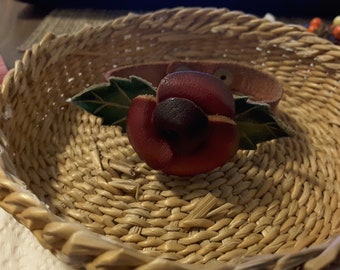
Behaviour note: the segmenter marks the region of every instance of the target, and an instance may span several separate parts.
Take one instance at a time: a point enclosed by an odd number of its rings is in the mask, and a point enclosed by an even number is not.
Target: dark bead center
[[[207,140],[209,133],[209,122],[207,117],[200,107],[190,100],[183,98],[169,98],[157,104],[157,105],[153,113],[153,122],[154,126],[161,136],[168,141],[175,152],[184,153],[192,152],[198,148]]]

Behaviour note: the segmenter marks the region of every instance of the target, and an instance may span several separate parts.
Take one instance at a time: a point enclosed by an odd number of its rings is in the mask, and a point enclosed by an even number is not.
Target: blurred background
[[[251,13],[256,15],[261,16],[268,12],[272,13],[277,16],[283,16],[287,17],[294,16],[322,16],[333,17],[340,14],[340,0],[260,0],[256,1],[246,0],[214,0],[210,1],[204,0],[164,0],[152,1],[132,0],[128,1],[106,0],[19,0],[28,3],[33,3],[38,6],[45,8],[93,8],[116,9],[139,10],[153,10],[163,8],[168,8],[180,6],[219,7],[226,7],[235,10],[241,10],[247,13]]]

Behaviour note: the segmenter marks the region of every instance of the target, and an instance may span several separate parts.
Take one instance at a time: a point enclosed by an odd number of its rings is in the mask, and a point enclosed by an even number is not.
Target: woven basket
[[[302,269],[340,269],[337,260],[340,249],[340,186],[340,48],[306,31],[303,27],[268,21],[241,12],[222,9],[179,8],[162,10],[141,15],[130,14],[98,27],[84,29],[75,35],[56,36],[49,34],[41,42],[26,52],[22,61],[18,61],[3,82],[0,99],[1,113],[0,205],[33,232],[42,245],[71,265],[92,269],[202,269],[204,265],[210,269]],[[104,73],[114,67],[131,64],[174,59],[236,61],[272,74],[282,83],[286,93],[278,108],[279,117],[290,124],[296,131],[296,136],[260,144],[256,151],[239,151],[232,161],[209,173],[188,178],[172,177],[150,169],[133,151],[126,136],[117,127],[100,125],[102,120],[65,101],[91,84],[102,82]]]

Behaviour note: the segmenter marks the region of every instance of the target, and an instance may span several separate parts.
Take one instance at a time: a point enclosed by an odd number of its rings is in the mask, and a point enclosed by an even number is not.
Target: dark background
[[[260,0],[256,1],[252,0],[233,0],[215,1],[200,0],[196,1],[190,0],[160,0],[156,1],[138,0],[125,0],[121,1],[113,0],[20,0],[24,2],[34,3],[45,8],[95,8],[116,9],[139,10],[151,10],[181,6],[202,7],[226,7],[233,10],[241,10],[244,12],[254,14],[258,16],[262,16],[266,13],[269,12],[277,16],[283,16],[288,17],[292,16],[305,17],[311,16],[328,17],[335,17],[336,15],[340,15],[340,0],[311,0],[307,1],[303,0]]]

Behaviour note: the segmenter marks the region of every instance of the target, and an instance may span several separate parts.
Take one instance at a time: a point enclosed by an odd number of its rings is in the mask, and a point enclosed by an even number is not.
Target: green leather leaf
[[[130,104],[133,98],[139,95],[155,95],[157,90],[148,82],[136,76],[132,76],[128,78],[111,77],[108,83],[94,85],[88,88],[71,98],[70,101],[92,114],[102,118],[104,125],[120,125],[125,131],[126,123],[126,119]]]
[[[249,101],[248,97],[235,97],[235,103],[236,115],[234,119],[238,126],[241,137],[240,142],[239,149],[248,150],[254,150],[257,148],[257,144],[263,142],[283,137],[288,137],[294,135],[294,131],[290,127],[285,124],[279,119],[269,110],[270,106],[268,104]]]

